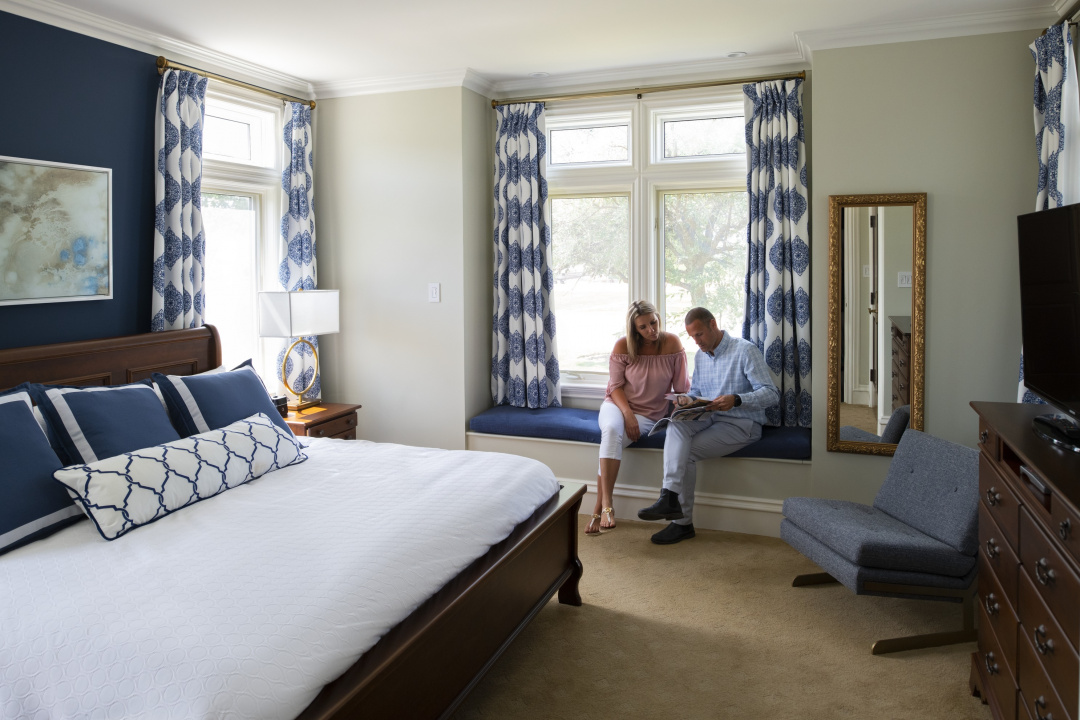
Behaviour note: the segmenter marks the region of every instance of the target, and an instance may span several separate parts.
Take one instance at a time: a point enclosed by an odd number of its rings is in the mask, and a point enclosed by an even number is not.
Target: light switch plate
[[[863,277],[871,277],[871,266],[867,264],[868,265],[863,265]]]
[[[435,303],[441,302],[441,298],[440,283],[428,283],[428,301]]]
[[[905,272],[898,272],[898,283],[897,287],[902,288],[908,288],[912,287],[912,273],[909,271]]]

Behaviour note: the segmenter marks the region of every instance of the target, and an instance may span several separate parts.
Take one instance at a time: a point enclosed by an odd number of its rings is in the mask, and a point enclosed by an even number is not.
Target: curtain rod
[[[491,101],[492,108],[515,103],[534,102],[544,103],[556,101],[597,98],[631,94],[639,95],[646,93],[662,92],[761,82],[775,80],[798,79],[805,79],[806,75],[805,70],[800,72],[775,75],[668,85],[650,86],[584,93],[573,93],[543,97],[517,98]]]
[[[249,89],[287,101],[309,104],[312,110],[317,106],[315,101],[297,97],[281,93],[249,83],[237,80],[197,68],[177,63],[169,60],[162,56],[158,56],[156,62],[159,75],[163,74],[166,69],[186,70],[229,84]]]

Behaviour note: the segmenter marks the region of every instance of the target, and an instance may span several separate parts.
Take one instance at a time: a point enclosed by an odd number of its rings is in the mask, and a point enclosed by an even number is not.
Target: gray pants
[[[749,419],[727,417],[721,412],[716,412],[708,419],[668,424],[664,449],[664,472],[663,487],[677,493],[684,517],[674,522],[683,525],[691,524],[696,482],[696,462],[702,459],[725,456],[759,440],[762,432],[761,425]]]

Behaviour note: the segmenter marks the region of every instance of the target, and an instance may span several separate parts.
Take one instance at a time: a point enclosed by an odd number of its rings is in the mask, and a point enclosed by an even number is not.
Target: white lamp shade
[[[330,334],[339,332],[339,290],[309,290],[297,292],[259,292],[259,337],[294,337]]]

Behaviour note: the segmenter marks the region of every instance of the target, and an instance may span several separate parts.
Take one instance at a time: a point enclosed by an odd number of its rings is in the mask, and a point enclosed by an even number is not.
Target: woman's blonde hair
[[[659,314],[656,308],[652,303],[642,300],[631,303],[628,310],[626,323],[627,329],[626,333],[627,353],[631,363],[635,361],[639,350],[639,343],[643,340],[635,327],[635,322],[638,317],[653,314]]]

